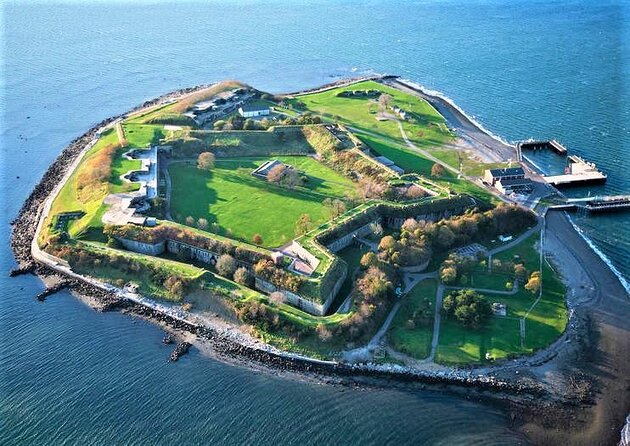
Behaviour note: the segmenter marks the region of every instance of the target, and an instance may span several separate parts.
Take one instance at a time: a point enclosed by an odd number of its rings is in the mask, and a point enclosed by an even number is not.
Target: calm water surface
[[[508,140],[556,137],[575,152],[595,162],[610,175],[607,186],[589,189],[594,194],[630,193],[626,172],[629,161],[630,126],[628,45],[628,7],[618,2],[591,4],[587,1],[530,3],[486,1],[482,3],[393,2],[237,3],[44,5],[5,3],[1,6],[0,133],[1,240],[8,240],[11,219],[52,160],[68,142],[98,121],[172,89],[234,77],[275,93],[314,86],[342,77],[379,72],[396,73],[448,95],[492,132]],[[13,261],[6,243],[0,246],[0,335],[4,341],[0,353],[0,444],[153,444],[157,443],[296,444],[322,443],[425,444],[513,444],[525,441],[508,427],[506,416],[491,408],[434,392],[358,391],[285,380],[212,361],[194,352],[175,365],[165,363],[170,349],[161,345],[159,329],[119,314],[97,314],[64,292],[41,304],[32,298],[43,286],[32,277],[6,278]],[[628,214],[575,220],[625,277],[630,276]],[[550,172],[558,167],[558,161],[545,155],[535,160]]]

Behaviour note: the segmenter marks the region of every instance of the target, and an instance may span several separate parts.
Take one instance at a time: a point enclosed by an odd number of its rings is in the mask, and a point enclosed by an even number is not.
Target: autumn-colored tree
[[[297,236],[302,235],[309,231],[310,230],[312,226],[312,222],[311,217],[307,214],[302,214],[299,218],[296,223],[295,232]]]
[[[285,295],[283,293],[279,292],[272,292],[269,296],[269,300],[276,305],[280,305],[284,303],[285,303],[286,299]]]
[[[187,216],[185,220],[185,224],[189,226],[193,226],[195,223],[195,221],[193,217],[191,216]]]
[[[539,293],[542,283],[542,279],[539,271],[534,271],[530,276],[529,280],[528,281],[525,285],[524,287],[529,291],[534,294],[535,294]]]
[[[254,234],[252,238],[253,243],[257,245],[262,245],[263,243],[263,239],[261,235],[259,234]]]
[[[431,176],[436,177],[441,177],[445,174],[445,169],[443,165],[438,163],[434,163],[431,169]]]
[[[392,100],[392,96],[386,93],[382,93],[379,97],[379,107],[381,111],[385,111],[390,105]]]
[[[199,218],[197,222],[197,227],[202,230],[206,230],[207,229],[209,225],[207,219],[203,218]]]
[[[203,152],[199,154],[197,161],[197,168],[204,170],[212,170],[215,165],[215,155],[211,152]]]
[[[279,164],[275,166],[268,172],[267,177],[268,182],[273,183],[280,183],[284,175],[287,168],[287,166],[283,164]]]

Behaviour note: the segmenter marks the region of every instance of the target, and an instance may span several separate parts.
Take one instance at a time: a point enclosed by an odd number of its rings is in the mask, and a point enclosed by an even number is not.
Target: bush
[[[233,276],[237,268],[237,263],[235,259],[230,254],[224,254],[219,257],[215,266],[217,271],[221,276],[229,278]]]
[[[234,281],[242,285],[247,286],[251,286],[253,283],[253,277],[251,273],[245,268],[243,267],[238,267],[234,273]]]
[[[211,152],[203,152],[198,156],[197,163],[197,168],[204,170],[212,170],[215,165],[215,155]]]

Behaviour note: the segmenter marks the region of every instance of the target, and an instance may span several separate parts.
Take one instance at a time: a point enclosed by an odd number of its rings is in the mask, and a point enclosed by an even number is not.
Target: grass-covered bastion
[[[549,345],[564,331],[567,319],[564,288],[553,266],[540,255],[541,225],[535,213],[515,204],[506,204],[480,181],[484,171],[504,164],[483,163],[457,148],[457,135],[427,100],[376,79],[343,83],[304,93],[272,95],[235,81],[222,82],[124,116],[103,129],[83,153],[77,165],[56,194],[37,239],[39,248],[61,265],[117,288],[121,296],[140,295],[202,318],[218,317],[277,347],[319,358],[384,361],[420,366],[434,362],[446,365],[484,363],[531,353]]]

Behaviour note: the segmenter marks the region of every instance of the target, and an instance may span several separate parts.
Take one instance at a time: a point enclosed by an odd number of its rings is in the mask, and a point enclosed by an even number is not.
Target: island
[[[20,266],[13,273],[36,272],[49,285],[40,298],[68,285],[103,310],[120,310],[158,322],[181,340],[171,358],[175,360],[192,344],[208,343],[218,355],[252,359],[266,365],[326,375],[382,377],[479,389],[491,392],[572,404],[593,401],[592,378],[584,373],[566,373],[561,379],[544,377],[553,361],[564,366],[593,352],[593,320],[586,309],[602,304],[602,280],[609,280],[607,305],[628,305],[623,286],[574,229],[563,210],[577,207],[599,211],[627,206],[627,197],[569,201],[557,187],[561,184],[605,179],[605,175],[585,160],[569,156],[572,167],[561,179],[543,176],[522,154],[528,150],[567,150],[557,141],[526,141],[511,145],[491,136],[452,103],[396,76],[341,80],[312,90],[274,95],[237,81],[226,81],[173,92],[98,125],[69,146],[42,179],[14,223],[12,246]]]

